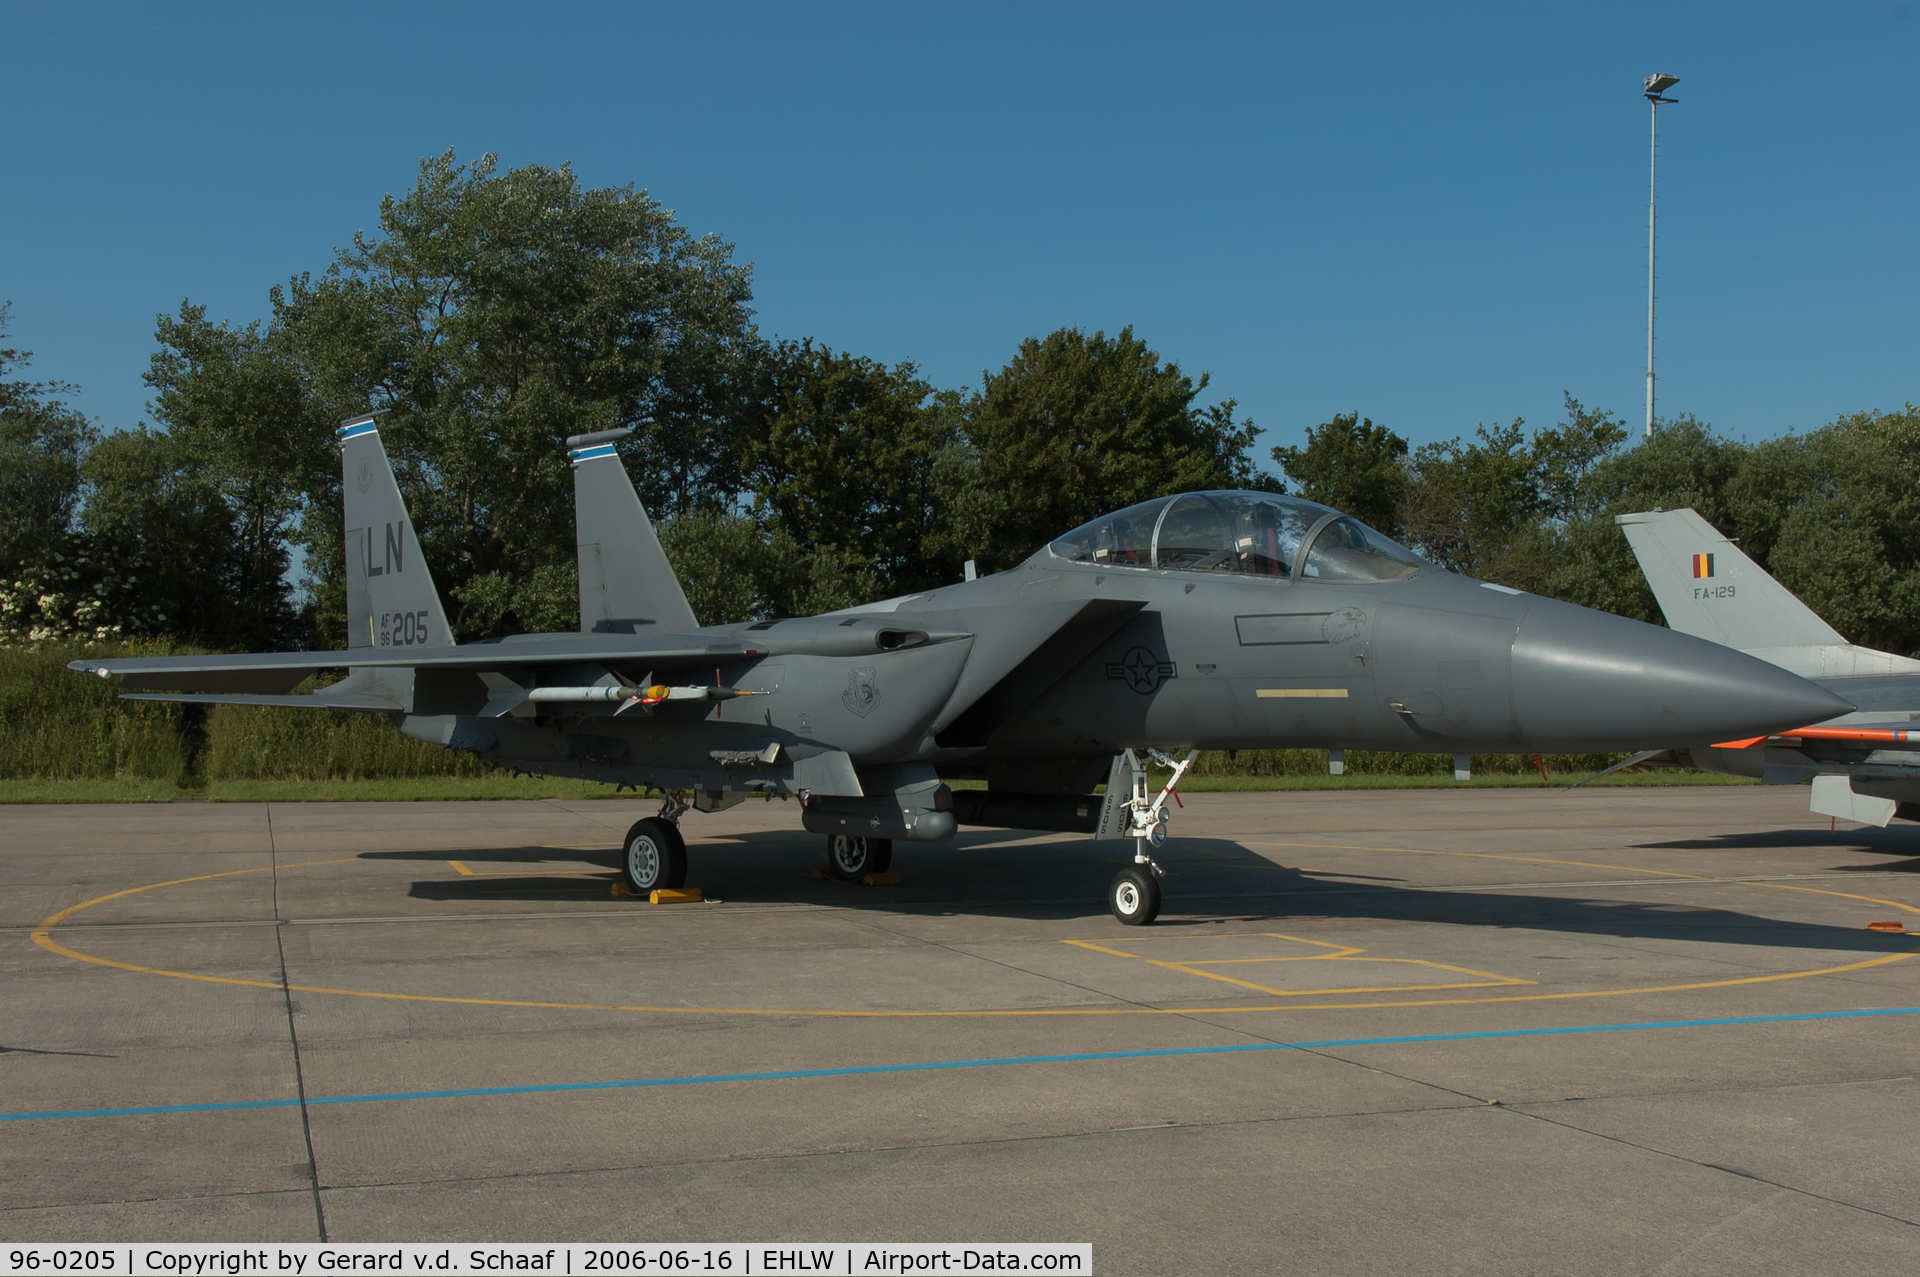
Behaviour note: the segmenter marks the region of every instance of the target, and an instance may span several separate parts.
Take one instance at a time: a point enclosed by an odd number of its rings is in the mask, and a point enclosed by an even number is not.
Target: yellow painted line
[[[1272,1013],[1278,1011],[1414,1008],[1596,998],[1682,992],[1781,982],[1872,969],[1920,955],[1920,948],[1824,968],[1649,987],[1468,997],[1313,1003],[1281,1001],[1249,1006],[1115,1007],[930,1011],[701,1007],[578,1003],[468,997],[331,988],[203,975],[118,961],[70,949],[51,938],[51,930],[88,908],[145,891],[270,870],[270,865],[148,884],[103,895],[50,914],[30,935],[45,950],[81,962],[132,972],[216,984],[370,999],[457,1005],[690,1015],[799,1016],[818,1018],[1024,1018]],[[1408,852],[1576,865],[1619,870],[1625,868],[1539,858],[1336,844],[1247,843],[1251,845]],[[1920,914],[1920,909],[1893,900],[1775,883],[1742,884],[1837,895]],[[357,861],[356,856],[279,866],[288,869]],[[1710,882],[1702,876],[1632,868],[1627,871]],[[1064,941],[1126,958],[1136,956],[1089,942]],[[1443,991],[1439,986],[1431,990],[1382,989],[1377,991]],[[1327,942],[1303,941],[1332,948]]]
[[[1317,699],[1345,699],[1349,697],[1349,690],[1345,688],[1263,688],[1256,690],[1256,698]]]
[[[1089,942],[1071,940],[1064,942],[1110,955],[1128,958],[1153,966],[1210,979],[1280,998],[1358,995],[1372,993],[1399,993],[1531,985],[1538,982],[1418,959],[1372,958],[1355,957],[1366,950],[1272,932],[1249,932],[1197,937],[1166,936],[1141,938],[1165,941],[1270,938],[1323,947],[1335,952],[1287,957],[1171,961],[1153,959]],[[1481,978],[1470,982],[1384,986],[1331,987],[1300,990],[1281,989],[1199,968],[1209,966],[1269,962],[1310,962],[1350,961],[1418,965]]]
[[[447,863],[453,867],[457,872],[464,876],[476,876],[473,871],[465,866],[461,861],[455,860],[449,860]]]

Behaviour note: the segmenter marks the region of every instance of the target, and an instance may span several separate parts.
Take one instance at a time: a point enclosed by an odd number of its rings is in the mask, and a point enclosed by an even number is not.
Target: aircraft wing
[[[340,668],[439,668],[480,670],[553,664],[649,662],[669,666],[757,658],[771,653],[765,648],[732,641],[701,641],[699,636],[667,635],[657,642],[626,635],[533,636],[535,641],[516,642],[511,639],[455,646],[154,657],[80,659],[69,663],[69,668],[102,676],[128,675],[145,690],[174,689],[212,692],[285,690],[315,671]],[[255,686],[244,686],[240,675],[254,675]]]
[[[870,621],[855,628],[840,626],[787,635],[770,635],[748,642],[720,635],[668,634],[655,639],[627,634],[529,635],[456,646],[425,646],[298,652],[85,659],[69,662],[70,668],[102,677],[125,676],[122,694],[141,699],[193,702],[389,710],[399,708],[403,693],[387,680],[363,677],[304,696],[287,695],[303,679],[321,670],[346,668],[371,674],[392,670],[482,672],[593,664],[661,671],[691,667],[700,669],[772,656],[801,655],[844,656],[972,638],[971,633],[876,625]]]

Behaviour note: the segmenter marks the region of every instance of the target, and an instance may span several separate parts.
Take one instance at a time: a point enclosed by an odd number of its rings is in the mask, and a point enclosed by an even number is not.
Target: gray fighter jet
[[[1072,530],[1009,571],[821,616],[699,627],[614,449],[619,432],[570,439],[576,484],[582,631],[454,644],[371,416],[342,426],[350,647],[345,651],[77,661],[74,668],[123,679],[127,695],[162,700],[348,708],[387,713],[405,733],[518,770],[660,789],[663,809],[628,832],[622,865],[634,893],[678,886],[687,872],[682,813],[720,810],[756,793],[797,798],[803,827],[827,836],[832,872],[849,879],[886,869],[894,840],[944,841],[969,824],[1133,838],[1136,859],[1110,883],[1109,907],[1124,924],[1150,923],[1161,905],[1160,873],[1150,851],[1166,839],[1169,795],[1202,749],[1305,748],[1453,753],[1616,751],[1759,735],[1849,710],[1846,701],[1775,666],[1698,639],[1451,574],[1340,512],[1303,500],[1256,492],[1198,491],[1141,503]],[[311,695],[288,694],[311,673],[346,667],[347,678]],[[984,778],[986,789],[950,790],[946,780]],[[1156,790],[1146,778],[1155,760],[1172,776]]]
[[[1812,782],[1811,811],[1883,827],[1894,818],[1920,819],[1920,661],[1847,643],[1834,629],[1691,508],[1627,514],[1616,517],[1671,628],[1732,647],[1825,686],[1857,705],[1856,712],[1771,735],[1739,738],[1653,756],[1650,760],[1784,784]]]

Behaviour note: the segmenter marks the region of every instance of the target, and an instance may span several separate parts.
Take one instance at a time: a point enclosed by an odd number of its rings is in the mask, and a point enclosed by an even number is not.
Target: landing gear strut
[[[1170,778],[1157,794],[1149,800],[1146,766],[1132,750],[1125,751],[1112,774],[1130,773],[1131,793],[1123,808],[1117,814],[1124,823],[1120,832],[1135,839],[1135,863],[1116,874],[1109,887],[1109,907],[1115,918],[1125,925],[1144,926],[1154,922],[1163,903],[1160,881],[1165,872],[1152,858],[1147,848],[1162,846],[1167,838],[1166,826],[1170,814],[1165,807],[1168,797],[1174,797],[1177,784],[1198,759],[1200,750],[1192,750],[1179,762],[1156,748],[1146,751],[1150,758],[1171,770]]]

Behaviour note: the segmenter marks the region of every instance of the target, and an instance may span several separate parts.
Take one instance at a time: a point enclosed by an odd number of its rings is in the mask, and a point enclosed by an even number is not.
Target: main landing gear
[[[830,871],[836,879],[855,882],[868,874],[886,872],[890,864],[893,840],[854,835],[835,834],[827,836],[827,848]]]
[[[1111,914],[1124,925],[1141,926],[1153,923],[1163,906],[1160,880],[1165,873],[1151,857],[1147,848],[1162,846],[1167,838],[1166,827],[1170,814],[1164,807],[1168,798],[1174,796],[1177,785],[1198,758],[1200,750],[1195,749],[1181,762],[1158,750],[1147,750],[1152,760],[1172,770],[1169,779],[1156,796],[1149,799],[1146,767],[1131,749],[1125,752],[1113,775],[1131,772],[1131,793],[1119,815],[1124,821],[1122,833],[1135,839],[1135,862],[1115,875],[1109,887],[1108,897]]]
[[[684,886],[687,873],[687,847],[677,824],[687,805],[677,792],[669,791],[665,794],[660,815],[637,821],[627,832],[623,845],[622,871],[627,887],[636,895],[648,895],[658,889],[676,889]]]

